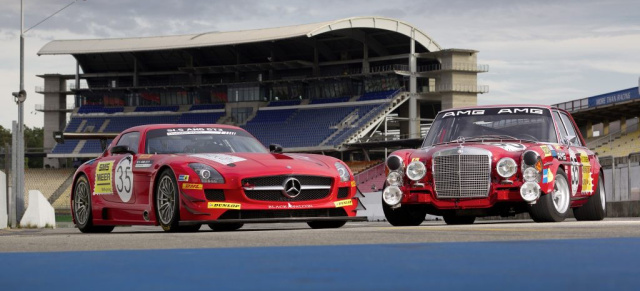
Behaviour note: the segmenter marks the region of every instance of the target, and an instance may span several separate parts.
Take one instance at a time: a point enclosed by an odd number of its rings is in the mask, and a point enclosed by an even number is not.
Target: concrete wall
[[[44,75],[44,107],[48,110],[54,108],[66,108],[66,94],[60,92],[66,91],[66,81],[56,74]],[[53,132],[62,131],[66,125],[66,113],[58,111],[44,111],[44,148],[50,150],[57,144],[53,138]],[[59,167],[58,159],[45,159],[44,164],[55,167]]]
[[[4,172],[0,171],[0,229],[2,229],[7,228],[8,222],[7,194],[6,189],[6,176]]]

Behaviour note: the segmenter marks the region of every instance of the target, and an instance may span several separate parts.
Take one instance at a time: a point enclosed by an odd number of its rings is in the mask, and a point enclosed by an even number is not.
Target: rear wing
[[[107,144],[107,140],[113,139],[119,135],[119,133],[68,133],[59,131],[53,133],[54,140],[58,143],[64,144],[65,140],[100,140],[102,151],[106,150]]]

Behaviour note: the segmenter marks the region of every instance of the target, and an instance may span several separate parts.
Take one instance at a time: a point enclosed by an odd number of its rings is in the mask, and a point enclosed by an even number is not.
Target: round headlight
[[[209,179],[211,177],[211,173],[210,171],[205,169],[200,172],[201,176],[205,179]]]
[[[503,158],[497,163],[496,167],[498,174],[503,177],[506,178],[513,176],[516,173],[517,169],[517,165],[515,161],[513,159],[509,158]]]
[[[424,164],[422,162],[418,161],[413,161],[408,165],[406,173],[409,179],[416,181],[422,179],[426,174],[426,168]]]
[[[538,171],[534,168],[532,167],[528,167],[530,168],[526,168],[523,173],[523,177],[526,182],[537,182],[539,179],[539,175]]]
[[[533,202],[537,200],[539,198],[540,194],[540,188],[538,184],[539,183],[527,182],[521,186],[520,191],[521,197],[527,202]]]
[[[400,170],[403,166],[403,161],[400,157],[393,155],[392,155],[387,158],[387,162],[386,163],[389,170],[394,171]]]
[[[389,185],[398,186],[402,184],[402,175],[398,172],[390,172],[388,176],[387,177],[387,184]]]
[[[403,194],[399,187],[395,186],[388,186],[390,187],[385,188],[383,192],[383,201],[387,204],[391,206],[397,205],[401,202]]]

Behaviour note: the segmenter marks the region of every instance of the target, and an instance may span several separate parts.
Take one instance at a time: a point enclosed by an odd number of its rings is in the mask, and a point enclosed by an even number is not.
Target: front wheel
[[[394,226],[417,226],[421,224],[425,219],[427,213],[426,209],[420,207],[410,206],[405,205],[394,209],[383,201],[382,202],[382,206],[385,217],[390,224]]]
[[[556,178],[554,185],[554,190],[550,193],[541,196],[537,203],[530,206],[530,215],[535,222],[559,222],[564,221],[568,213],[570,204],[571,194],[566,173],[561,169],[557,169]]]
[[[318,229],[335,228],[339,228],[345,225],[347,221],[311,221],[306,223],[313,229]]]
[[[172,171],[167,169],[160,174],[155,191],[155,201],[156,215],[159,223],[164,231],[171,232],[176,232],[181,230],[179,226],[179,202],[177,182]]]
[[[604,179],[602,174],[600,174],[598,180],[597,188],[594,194],[590,197],[589,197],[587,202],[582,206],[573,210],[575,218],[580,221],[589,220],[603,220],[606,215],[606,196],[603,183]]]
[[[73,193],[73,212],[78,229],[84,233],[110,233],[114,228],[114,226],[95,226],[93,223],[92,211],[91,194],[90,187],[87,178],[83,175],[76,180],[76,182]]]

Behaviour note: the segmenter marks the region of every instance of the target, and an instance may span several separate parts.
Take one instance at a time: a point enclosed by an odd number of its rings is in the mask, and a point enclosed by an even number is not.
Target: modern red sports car
[[[423,222],[426,214],[441,215],[447,224],[472,224],[476,217],[496,215],[509,216],[527,211],[536,222],[556,222],[564,220],[572,209],[576,220],[602,220],[606,213],[606,197],[603,184],[603,174],[597,156],[588,148],[570,114],[563,110],[547,106],[525,105],[507,105],[451,109],[439,112],[420,149],[398,150],[391,154],[386,161],[388,174],[383,195],[383,210],[388,221],[395,226],[418,225]]]
[[[130,128],[119,134],[100,157],[85,163],[76,171],[72,188],[71,205],[74,222],[82,232],[109,232],[117,225],[160,225],[166,231],[196,231],[204,224],[217,231],[235,230],[250,222],[307,222],[311,228],[335,228],[343,226],[347,221],[363,220],[367,217],[355,217],[358,203],[354,178],[349,168],[340,160],[327,156],[307,154],[282,154],[281,146],[271,145],[269,151],[249,133],[238,127],[214,124],[210,125],[149,125]]]

